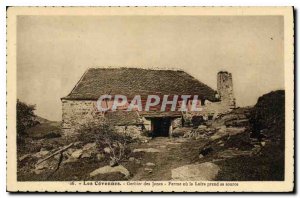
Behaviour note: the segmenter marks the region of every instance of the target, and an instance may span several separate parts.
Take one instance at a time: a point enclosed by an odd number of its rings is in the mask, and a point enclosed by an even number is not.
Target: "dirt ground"
[[[197,147],[192,150],[188,147],[184,146],[188,143],[192,143],[187,139],[181,138],[177,138],[157,137],[152,140],[148,143],[141,146],[138,148],[154,148],[159,150],[161,152],[153,153],[144,153],[141,159],[142,164],[152,163],[156,165],[148,167],[145,165],[140,167],[131,179],[132,180],[171,180],[171,170],[178,167],[192,163],[193,156],[197,155],[199,149],[198,148],[204,145],[206,141],[202,141],[197,143]],[[150,171],[146,169],[153,169]]]
[[[278,146],[270,144],[262,149],[261,153],[247,155],[254,148],[245,142],[247,134],[246,133],[232,136],[230,141],[226,137],[213,141],[205,139],[200,139],[196,140],[184,138],[178,138],[158,137],[153,139],[146,143],[138,143],[130,145],[131,151],[121,163],[131,174],[129,180],[137,181],[146,180],[160,181],[167,180],[171,180],[171,170],[189,164],[197,164],[207,162],[212,162],[216,164],[221,168],[216,180],[248,181],[263,180],[282,180],[283,178],[280,173],[283,156],[277,155],[275,150]],[[122,174],[117,173],[100,175],[92,178],[88,176],[94,170],[109,164],[108,158],[100,162],[91,157],[86,159],[81,159],[75,162],[61,165],[57,171],[50,170],[40,174],[36,174],[31,171],[28,164],[19,164],[18,180],[23,181],[61,181],[84,180],[126,180]],[[200,157],[199,152],[205,148],[211,148],[210,152],[204,156]],[[135,149],[148,149],[153,149],[160,152],[134,152]],[[234,151],[244,152],[246,155],[234,155]],[[227,157],[220,157],[226,151],[231,151]],[[225,142],[224,146],[222,142]]]

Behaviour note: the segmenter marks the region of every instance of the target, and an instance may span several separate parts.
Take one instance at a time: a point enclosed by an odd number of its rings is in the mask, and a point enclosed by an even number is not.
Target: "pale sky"
[[[105,67],[112,66],[153,68],[179,68],[184,70],[212,88],[216,89],[217,71],[224,70],[231,72],[233,76],[234,92],[238,106],[246,106],[255,104],[259,96],[271,91],[284,88],[283,16],[179,16],[51,16],[19,16],[17,23],[17,95],[20,100],[32,104],[36,104],[38,115],[50,120],[61,120],[62,109],[60,98],[69,94],[86,69],[93,67]]]

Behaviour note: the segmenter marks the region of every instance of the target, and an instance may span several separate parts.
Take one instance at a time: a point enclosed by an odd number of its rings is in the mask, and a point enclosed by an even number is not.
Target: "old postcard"
[[[292,192],[294,188],[294,87],[293,7],[287,7],[8,7],[7,12],[7,190],[11,192],[54,192],[87,192],[287,192]]]

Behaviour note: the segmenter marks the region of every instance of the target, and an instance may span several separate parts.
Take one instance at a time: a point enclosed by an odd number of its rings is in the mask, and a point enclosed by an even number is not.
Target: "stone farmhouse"
[[[129,68],[91,68],[86,71],[70,93],[65,97],[61,98],[62,104],[62,127],[64,135],[74,135],[83,125],[91,123],[107,121],[116,127],[117,130],[131,130],[137,136],[144,134],[145,131],[153,136],[171,136],[173,130],[178,127],[199,125],[203,122],[215,119],[221,114],[229,111],[235,107],[235,99],[233,93],[233,89],[232,74],[225,71],[222,71],[217,74],[217,90],[214,90],[187,73],[181,70],[163,70],[151,69]],[[192,95],[190,96],[198,95],[198,105],[201,110],[196,112],[183,111],[160,111],[159,108],[153,108],[149,111],[127,111],[122,108],[118,108],[117,111],[99,112],[96,107],[98,98],[104,94],[117,95],[126,95],[129,100],[136,95],[141,95],[143,106],[148,95]],[[189,99],[186,105],[191,105]]]

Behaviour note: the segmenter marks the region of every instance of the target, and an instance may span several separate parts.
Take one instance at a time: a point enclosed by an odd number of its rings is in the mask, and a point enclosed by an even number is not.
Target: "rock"
[[[143,142],[141,143],[148,143],[150,141],[146,139],[145,139],[141,141]]]
[[[74,146],[77,146],[81,144],[81,141],[78,141],[74,143]]]
[[[150,162],[146,163],[146,166],[155,166],[155,164]]]
[[[72,157],[77,159],[81,157],[83,151],[81,150],[83,149],[78,149],[74,151],[71,155]]]
[[[199,160],[200,159],[204,157],[201,153],[199,156]]]
[[[85,145],[84,145],[83,149],[84,151],[89,150],[93,149],[91,150],[93,150],[97,147],[96,143],[89,143]]]
[[[45,148],[41,148],[40,151],[47,151],[47,149]]]
[[[71,156],[69,156],[65,161],[64,159],[63,164],[72,163],[78,161],[78,158],[75,158]]]
[[[63,152],[69,154],[70,155],[77,149],[71,148],[70,148],[65,152]]]
[[[181,127],[182,127],[182,119],[180,118],[176,118],[172,121],[172,125],[173,129],[175,129]]]
[[[260,148],[261,146],[262,145],[256,144],[254,144],[254,148]]]
[[[215,134],[209,138],[212,140],[216,140],[222,138],[223,136],[216,134]]]
[[[105,159],[105,155],[101,153],[98,153],[96,156],[97,160],[99,161],[103,161]]]
[[[132,162],[136,160],[135,159],[134,157],[130,157],[129,160],[130,161]]]
[[[57,167],[58,161],[56,158],[53,158],[48,160],[41,162],[43,163],[38,163],[42,161],[40,160],[44,160],[42,159],[41,159],[36,163],[34,171],[36,174],[40,174],[46,170],[55,169]]]
[[[244,127],[228,127],[226,130],[227,133],[231,135],[235,135],[241,133],[242,133],[247,129]]]
[[[171,134],[173,138],[174,137],[179,137],[183,136],[188,132],[189,132],[190,129],[188,129],[185,127],[177,127],[179,128],[175,128],[172,132]]]
[[[227,126],[240,127],[247,126],[249,124],[249,120],[247,119],[242,119],[238,120],[233,120],[225,121],[225,125]]]
[[[198,128],[198,129],[203,130],[207,129],[207,126],[203,125],[199,125]]]
[[[149,172],[147,173],[152,173],[153,169],[150,168],[145,168],[144,170]]]
[[[128,170],[124,167],[121,165],[117,165],[119,166],[110,167],[112,166],[105,166],[97,169],[90,173],[90,177],[93,177],[100,174],[115,173],[115,172],[123,174],[125,178],[129,178],[130,174]]]
[[[96,143],[89,143],[85,145],[84,146],[82,149],[83,152],[82,153],[81,158],[90,158],[93,154],[97,153],[97,147]]]
[[[45,150],[40,149],[42,150],[38,152],[33,155],[34,157],[38,158],[42,158],[49,154],[49,151]]]
[[[189,140],[181,138],[179,138],[175,140],[177,141],[175,142],[180,143],[184,143],[188,141],[189,141]]]
[[[81,154],[83,155],[79,156],[82,158],[90,158],[91,157],[91,153],[85,152]]]
[[[30,154],[26,154],[22,156],[19,158],[19,160],[20,162],[26,159],[30,158],[31,155]]]
[[[217,175],[220,169],[216,164],[209,162],[204,162],[206,163],[197,164],[187,165],[174,169],[173,168],[171,172],[172,174],[172,178],[173,180],[182,181],[212,181]]]
[[[113,158],[114,159],[111,159],[109,163],[111,167],[117,166],[118,164],[117,160]]]
[[[133,151],[134,153],[139,152],[153,153],[160,152],[160,150],[152,148],[141,148],[139,149],[134,149]]]
[[[205,147],[200,151],[200,155],[201,153],[204,157],[205,156],[212,152],[213,150],[213,148],[211,147]]]
[[[243,151],[235,149],[227,149],[229,150],[222,151],[218,153],[218,156],[221,158],[226,158],[224,159],[233,158],[239,156],[248,156],[252,154],[252,151]]]
[[[105,147],[104,150],[104,152],[109,154],[110,152],[111,154],[111,149],[109,147]]]
[[[137,164],[141,164],[141,161],[139,159],[135,159],[135,163]]]
[[[226,127],[227,126],[223,125],[219,127],[218,128],[218,133],[226,133]]]

